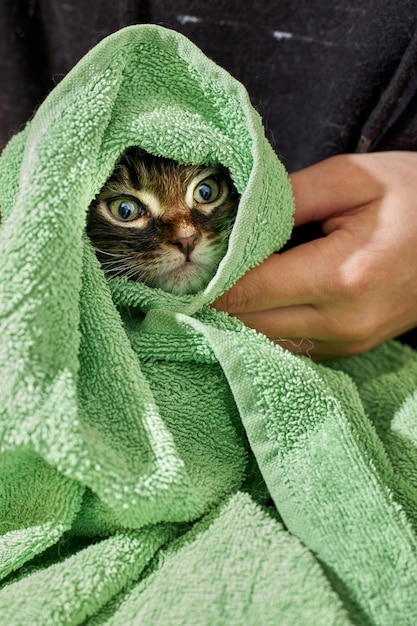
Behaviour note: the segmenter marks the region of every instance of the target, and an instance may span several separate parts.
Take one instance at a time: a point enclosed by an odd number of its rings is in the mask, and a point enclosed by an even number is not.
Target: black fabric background
[[[196,0],[120,0],[116,2],[109,0],[0,0],[0,141],[2,145],[21,127],[48,92],[90,48],[105,36],[130,23],[154,22],[183,32],[204,50],[206,54],[225,67],[248,88],[253,102],[263,116],[270,140],[288,168],[293,171],[333,154],[360,149],[414,149],[417,142],[417,46],[414,39],[417,19],[417,1],[355,0],[348,2],[321,0],[259,0],[255,2],[232,0],[213,0],[209,3]]]

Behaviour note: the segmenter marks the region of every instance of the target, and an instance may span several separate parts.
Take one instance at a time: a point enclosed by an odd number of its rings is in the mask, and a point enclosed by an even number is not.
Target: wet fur
[[[177,294],[194,293],[204,288],[215,273],[219,262],[225,253],[239,198],[228,173],[224,167],[208,168],[204,165],[196,166],[183,166],[172,160],[153,156],[137,148],[131,148],[126,152],[105,184],[90,206],[88,219],[87,232],[93,244],[104,271],[109,276],[125,276],[130,279]],[[186,202],[192,188],[194,179],[200,180],[207,170],[211,177],[215,177],[227,186],[227,194],[220,204],[207,210],[207,206],[194,200]],[[109,213],[108,201],[118,196],[140,197],[147,212],[146,218],[128,223],[118,223]],[[197,243],[191,253],[183,252],[175,242],[175,233],[185,233],[196,232]],[[143,199],[150,201],[147,206]]]

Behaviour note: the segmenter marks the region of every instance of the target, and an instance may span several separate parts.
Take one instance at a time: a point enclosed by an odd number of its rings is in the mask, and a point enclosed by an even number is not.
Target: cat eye
[[[113,216],[120,221],[127,222],[135,220],[145,215],[146,211],[140,201],[129,198],[119,197],[108,202],[109,209]]]
[[[210,177],[212,178],[207,178],[201,181],[196,187],[193,194],[193,197],[196,202],[205,204],[214,202],[218,199],[221,191],[221,186],[216,178]]]

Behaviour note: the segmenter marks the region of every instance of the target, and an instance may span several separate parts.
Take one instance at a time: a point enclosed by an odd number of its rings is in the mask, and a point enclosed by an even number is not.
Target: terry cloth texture
[[[180,34],[147,24],[118,31],[92,49],[47,98],[25,129],[11,140],[1,157],[0,378],[1,391],[0,436],[0,621],[13,626],[108,625],[256,626],[297,625],[413,625],[417,624],[416,585],[417,358],[413,351],[392,341],[367,354],[324,366],[290,354],[208,304],[243,274],[285,243],[292,229],[292,193],[287,175],[265,138],[262,124],[243,87]],[[228,250],[208,288],[194,296],[177,296],[121,279],[106,280],[85,235],[86,210],[123,151],[131,144],[184,163],[219,162],[227,166],[242,197]]]

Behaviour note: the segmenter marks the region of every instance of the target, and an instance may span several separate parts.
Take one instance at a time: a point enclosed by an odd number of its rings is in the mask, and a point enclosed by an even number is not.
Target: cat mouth
[[[200,265],[198,257],[194,249],[186,253],[177,254],[171,256],[171,261],[173,266],[171,271],[190,271],[191,268],[196,267]]]
[[[186,259],[174,269],[169,273],[173,276],[187,276],[201,270],[199,264],[191,259]]]
[[[213,266],[208,267],[200,264],[199,262],[190,258],[185,258],[183,260],[162,275],[157,282],[159,287],[165,290],[178,295],[185,294],[192,294],[197,292],[204,288],[213,274]]]

